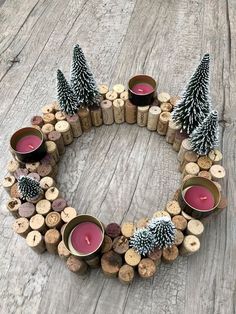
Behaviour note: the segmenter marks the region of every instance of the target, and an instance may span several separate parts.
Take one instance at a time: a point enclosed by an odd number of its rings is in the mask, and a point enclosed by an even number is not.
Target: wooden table
[[[133,74],[144,72],[158,78],[160,91],[167,91],[173,95],[178,94],[184,86],[204,53],[208,52],[212,55],[211,70],[211,94],[213,106],[219,110],[221,130],[221,144],[224,154],[224,164],[229,174],[223,184],[229,203],[227,210],[207,224],[199,254],[186,258],[179,258],[173,265],[161,265],[155,278],[147,281],[137,278],[131,286],[123,286],[116,280],[107,280],[99,270],[94,270],[86,277],[82,279],[69,272],[60,258],[45,254],[39,256],[29,249],[22,238],[13,234],[11,227],[13,220],[9,215],[4,205],[8,198],[5,193],[1,193],[0,231],[1,235],[0,254],[1,258],[0,269],[0,313],[108,313],[184,313],[188,314],[235,313],[236,305],[236,213],[235,209],[236,199],[235,187],[236,181],[235,145],[236,125],[236,71],[235,55],[236,47],[236,8],[234,0],[197,0],[193,1],[127,0],[112,1],[108,0],[75,1],[69,0],[0,0],[0,98],[1,150],[0,161],[1,179],[6,173],[6,163],[11,156],[7,151],[10,135],[18,128],[28,125],[31,115],[40,112],[40,107],[56,98],[56,71],[59,67],[68,78],[73,45],[80,42],[98,83],[126,83]],[[115,125],[94,129],[69,146],[60,164],[59,184],[71,204],[77,208],[79,213],[92,213],[106,222],[138,219],[162,208],[179,185],[180,176],[175,153],[162,137],[137,126]]]

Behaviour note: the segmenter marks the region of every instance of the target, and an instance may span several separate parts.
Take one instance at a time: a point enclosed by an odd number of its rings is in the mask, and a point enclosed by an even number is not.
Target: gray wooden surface
[[[174,95],[181,90],[199,61],[202,54],[209,51],[212,56],[211,77],[211,93],[213,104],[219,109],[222,131],[222,147],[224,154],[224,164],[229,175],[222,185],[228,196],[229,206],[222,215],[210,220],[203,237],[201,250],[197,255],[187,258],[180,258],[172,265],[162,265],[154,279],[145,281],[137,278],[130,287],[123,286],[116,280],[107,280],[99,270],[92,271],[85,279],[70,273],[60,259],[46,254],[38,256],[27,247],[23,239],[14,235],[11,229],[13,218],[9,216],[5,207],[7,196],[1,189],[0,236],[0,312],[4,314],[13,313],[113,313],[184,313],[189,314],[236,313],[236,196],[235,192],[236,180],[235,144],[236,122],[236,62],[236,4],[234,0],[168,0],[164,1],[156,0],[83,0],[0,0],[0,136],[1,144],[0,165],[1,179],[6,173],[6,163],[10,157],[7,149],[10,136],[13,131],[28,124],[31,116],[40,112],[40,107],[55,98],[56,69],[60,67],[68,76],[73,44],[80,43],[99,83],[126,83],[131,75],[142,71],[159,79],[159,91],[167,91]],[[161,137],[142,128],[123,124],[98,128],[83,136],[71,145],[62,159],[58,181],[66,199],[82,213],[91,213],[98,216],[106,223],[113,221],[121,222],[125,219],[136,219],[163,208],[168,199],[179,185],[180,175],[177,170],[176,155]]]

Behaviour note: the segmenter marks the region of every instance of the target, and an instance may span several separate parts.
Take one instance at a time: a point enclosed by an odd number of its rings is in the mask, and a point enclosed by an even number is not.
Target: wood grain
[[[178,94],[188,80],[203,53],[208,52],[212,55],[211,70],[211,95],[213,104],[219,110],[221,129],[221,145],[224,154],[223,165],[228,173],[221,186],[228,199],[228,208],[220,215],[209,220],[205,225],[205,230],[201,240],[201,248],[197,255],[186,258],[180,257],[171,265],[161,265],[156,276],[151,280],[135,279],[131,286],[122,286],[118,281],[106,279],[100,270],[93,270],[84,278],[80,278],[67,270],[62,260],[46,253],[39,257],[26,246],[24,239],[14,234],[11,228],[13,220],[4,206],[9,196],[2,190],[1,196],[2,209],[0,213],[0,253],[2,257],[0,267],[1,300],[0,313],[126,313],[154,313],[231,314],[236,312],[236,249],[235,245],[236,221],[235,205],[236,169],[235,157],[236,111],[236,55],[236,8],[233,0],[198,0],[192,1],[126,0],[91,0],[50,0],[0,0],[0,121],[2,150],[6,151],[11,133],[18,128],[28,125],[32,116],[40,113],[41,107],[51,102],[56,96],[56,69],[60,68],[68,79],[73,44],[80,43],[99,84],[125,84],[132,75],[143,72],[158,78],[159,83],[158,92],[166,91],[172,95]],[[105,224],[111,222],[136,221],[140,218],[149,216],[157,210],[163,210],[167,202],[179,186],[180,175],[178,171],[177,155],[160,135],[134,125],[118,125],[97,127],[79,138],[67,147],[60,163],[58,181],[63,195],[78,212],[96,214]],[[6,164],[10,157],[8,153],[0,155],[1,180],[6,174]]]

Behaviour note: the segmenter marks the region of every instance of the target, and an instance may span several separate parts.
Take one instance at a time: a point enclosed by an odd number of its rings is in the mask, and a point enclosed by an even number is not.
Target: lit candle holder
[[[31,162],[35,162],[41,160],[46,154],[46,146],[44,141],[43,134],[40,130],[31,127],[28,127],[20,129],[13,134],[10,140],[10,144],[12,155],[13,153],[14,158],[21,162],[27,163]]]
[[[155,80],[150,76],[146,75],[136,75],[129,80],[128,87],[129,100],[135,105],[138,106],[150,106],[153,102],[156,91],[157,84]]]
[[[218,189],[214,183],[210,180],[205,178],[199,177],[192,177],[184,182],[182,185],[181,190],[179,194],[179,202],[182,210],[192,217],[200,219],[206,217],[211,214],[212,214],[219,204],[220,200],[220,193]]]
[[[78,215],[70,221],[67,224],[64,230],[63,235],[63,240],[65,245],[72,255],[78,256],[82,259],[88,260],[93,258],[98,255],[102,245],[104,238],[104,228],[101,222],[96,218],[90,215]]]

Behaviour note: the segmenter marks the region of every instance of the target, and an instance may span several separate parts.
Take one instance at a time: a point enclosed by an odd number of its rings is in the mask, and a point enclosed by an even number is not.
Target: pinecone
[[[152,251],[153,251],[154,247],[154,238],[152,232],[151,232],[146,228],[141,228],[137,230],[131,238],[130,241],[130,246],[140,254],[145,256],[146,255]]]
[[[173,245],[175,238],[175,227],[170,218],[165,216],[163,217],[153,218],[149,224],[148,227],[149,231],[152,233],[154,242],[154,246],[160,249],[170,247]]]
[[[32,199],[39,196],[42,191],[39,182],[30,177],[24,176],[20,176],[18,180],[18,188],[23,200],[30,199]]]

